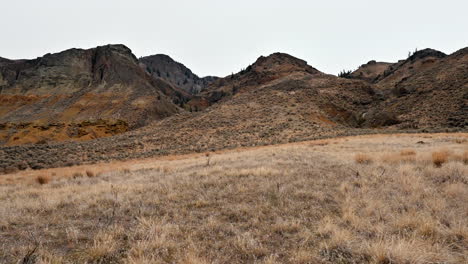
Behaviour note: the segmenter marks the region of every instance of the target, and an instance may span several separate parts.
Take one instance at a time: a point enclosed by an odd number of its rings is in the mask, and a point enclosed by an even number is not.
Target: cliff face
[[[161,81],[157,82],[139,67],[137,59],[128,48],[123,45],[109,45],[86,50],[80,49],[72,49],[54,54],[50,54],[31,60],[18,60],[14,61],[4,59],[0,61],[0,122],[3,128],[0,132],[0,141],[9,144],[35,142],[43,140],[64,140],[76,137],[76,133],[72,133],[66,129],[57,128],[75,127],[75,123],[91,122],[88,124],[98,123],[107,125],[119,122],[125,124],[122,129],[114,130],[119,132],[144,125],[156,120],[172,115],[181,109],[174,104],[187,99],[185,94],[170,84]],[[78,138],[92,138],[99,137],[103,134],[98,127],[86,126]],[[42,137],[37,133],[30,133],[30,127],[39,125],[47,128],[51,124],[56,124],[50,132],[53,136]],[[108,136],[114,133],[103,133]]]
[[[195,74],[188,68],[182,64],[173,60],[173,59],[166,55],[160,54],[140,58],[140,66],[154,77],[164,80],[174,85],[191,94],[196,94],[200,92],[212,82],[219,78],[211,76],[201,78]]]

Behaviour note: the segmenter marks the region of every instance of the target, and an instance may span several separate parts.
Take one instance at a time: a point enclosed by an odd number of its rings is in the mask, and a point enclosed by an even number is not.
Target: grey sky
[[[336,74],[343,69],[353,69],[372,59],[380,61],[394,61],[406,57],[409,50],[430,47],[449,53],[468,46],[468,0],[424,1],[395,0],[391,1],[367,0],[344,1],[330,0],[313,1],[299,0],[239,0],[235,1],[213,0],[190,1],[186,0],[166,1],[134,0],[130,1],[112,0],[17,0],[1,0],[0,23],[2,27],[2,36],[0,40],[0,56],[13,59],[32,58],[74,47],[89,48],[110,43],[121,43],[127,45],[138,57],[160,53],[164,53],[183,63],[200,76],[209,75],[223,76],[238,71],[254,61],[259,55],[267,55],[276,51],[285,52],[305,60],[311,65],[324,72]]]

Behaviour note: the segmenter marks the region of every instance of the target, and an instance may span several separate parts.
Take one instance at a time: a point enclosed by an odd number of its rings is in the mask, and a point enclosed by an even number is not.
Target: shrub
[[[356,154],[354,158],[355,162],[359,164],[368,164],[372,163],[372,161],[371,157],[366,154],[360,153],[358,154]]]
[[[432,153],[432,160],[433,164],[437,167],[441,167],[442,165],[443,164],[447,162],[449,156],[447,151],[437,151]]]
[[[40,175],[36,177],[36,182],[42,185],[49,183],[51,179],[49,176],[45,175]]]

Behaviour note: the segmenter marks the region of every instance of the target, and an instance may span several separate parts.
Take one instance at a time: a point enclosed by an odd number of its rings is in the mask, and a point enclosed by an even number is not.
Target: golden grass
[[[449,152],[444,150],[440,150],[442,151],[437,151],[432,153],[432,160],[433,164],[437,167],[441,167],[442,165],[448,161],[449,156]]]
[[[385,137],[357,137],[325,145],[309,144],[297,144],[211,154],[210,166],[206,166],[206,158],[203,154],[170,159],[128,163],[116,166],[104,165],[74,168],[78,172],[92,171],[100,177],[61,177],[62,169],[56,169],[57,177],[47,185],[32,184],[22,177],[22,183],[0,184],[0,216],[0,236],[3,242],[0,248],[0,262],[16,263],[35,245],[40,245],[34,254],[39,263],[454,263],[468,263],[468,167],[461,158],[466,150],[464,145],[452,141],[451,135],[423,139],[430,144],[416,144],[420,137],[389,136]],[[440,169],[433,166],[431,153],[450,149],[447,160]],[[363,166],[354,160],[356,152],[372,158],[372,163]],[[402,155],[402,150],[413,149],[416,154]],[[386,154],[396,158],[394,162],[385,161]]]
[[[372,159],[369,155],[361,153],[359,153],[354,156],[354,158],[355,162],[359,164],[368,164],[372,163]]]
[[[405,149],[401,151],[400,154],[402,156],[411,156],[416,155],[416,151],[413,149]]]

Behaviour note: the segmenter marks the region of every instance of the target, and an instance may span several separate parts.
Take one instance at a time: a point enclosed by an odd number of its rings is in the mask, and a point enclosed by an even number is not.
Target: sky
[[[0,25],[2,25],[0,43],[0,57],[12,59],[30,59],[71,48],[90,48],[107,44],[126,44],[137,57],[164,53],[185,65],[200,76],[212,75],[224,76],[237,72],[252,63],[261,55],[265,56],[275,52],[284,52],[305,60],[312,66],[326,73],[336,74],[344,69],[351,70],[370,60],[394,62],[407,57],[409,51],[431,47],[449,54],[468,45],[468,0],[462,0],[394,0],[390,1],[372,0],[320,0],[230,0],[164,0],[98,0],[0,0]]]

